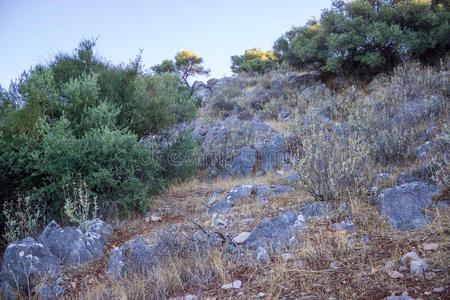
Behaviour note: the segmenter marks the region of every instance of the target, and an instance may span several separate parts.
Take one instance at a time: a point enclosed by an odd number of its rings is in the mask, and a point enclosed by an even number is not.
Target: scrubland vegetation
[[[84,225],[96,216],[114,225],[101,257],[61,270],[63,294],[66,299],[198,299],[237,299],[383,299],[393,294],[430,299],[448,299],[450,292],[448,267],[450,234],[449,185],[450,134],[448,125],[450,92],[449,59],[450,13],[447,1],[336,1],[316,19],[286,32],[275,44],[273,51],[252,49],[231,58],[235,76],[189,85],[188,76],[208,73],[200,57],[189,51],[179,51],[173,60],[166,60],[144,72],[139,56],[128,64],[114,65],[94,53],[94,41],[83,41],[73,53],[57,55],[49,64],[32,67],[0,94],[0,197],[3,207],[2,225],[5,242],[39,234],[44,225],[54,218],[63,225]],[[395,205],[409,198],[414,204],[433,191],[419,221],[413,214],[410,229],[400,228],[392,219],[411,209]],[[249,241],[260,235],[270,240],[269,245],[253,247],[236,239],[243,232]],[[383,212],[380,204],[387,194],[399,193],[390,215]],[[415,274],[406,253],[414,251],[423,269]],[[208,155],[224,154],[231,159],[222,165]],[[41,285],[18,296],[39,297]],[[289,242],[276,249],[276,240],[285,234]],[[222,286],[240,280],[241,288]],[[419,185],[426,192],[414,190]]]

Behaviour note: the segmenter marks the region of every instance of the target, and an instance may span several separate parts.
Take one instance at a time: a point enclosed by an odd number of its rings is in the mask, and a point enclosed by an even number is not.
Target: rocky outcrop
[[[107,238],[114,232],[110,225],[98,219],[94,219],[80,226],[87,229],[83,232],[79,227],[66,227],[62,228],[54,221],[50,222],[39,237],[38,241],[30,237],[10,243],[3,254],[0,278],[0,299],[16,299],[16,291],[18,290],[26,295],[35,294],[41,299],[59,299],[64,291],[61,278],[53,280],[59,274],[62,264],[72,265],[86,262],[91,259],[103,256],[103,251],[107,243]],[[34,289],[39,286],[39,290]]]
[[[287,152],[286,135],[282,133],[274,135],[270,140],[265,144],[261,151],[262,160],[261,163],[261,168],[263,172],[265,172],[284,167],[285,164],[289,162],[289,155]]]
[[[114,248],[110,252],[107,267],[107,273],[111,275],[115,279],[119,279],[129,272],[138,272],[143,275],[153,267],[160,257],[161,253],[157,253],[157,248],[155,244],[148,244],[143,238],[137,238],[126,242],[123,246]]]
[[[254,168],[257,162],[257,151],[247,146],[240,149],[238,156],[234,158],[229,171],[229,175],[236,177],[245,177],[253,173]]]
[[[299,74],[295,72],[285,76],[281,77],[274,80],[271,85],[270,94],[271,97],[278,98],[287,96],[288,93],[296,92],[309,85],[319,80],[318,76],[314,74]]]
[[[393,227],[401,230],[416,229],[421,227],[430,221],[429,217],[423,213],[423,209],[430,205],[431,199],[437,190],[436,186],[420,181],[407,183],[391,188],[383,190],[377,198],[378,209],[386,217]]]
[[[191,89],[191,93],[192,97],[197,98],[202,98],[207,97],[211,95],[211,90],[207,85],[200,81],[195,81],[192,86]]]
[[[316,202],[309,203],[304,205],[299,208],[299,213],[303,215],[305,219],[322,217],[329,213],[330,211],[329,205],[323,202],[316,201]]]
[[[299,230],[305,228],[300,223],[296,223],[298,216],[292,212],[288,212],[281,214],[278,218],[270,219],[266,219],[260,222],[253,230],[244,244],[246,248],[256,250],[261,247],[270,249],[274,251],[288,247],[294,240],[294,235],[296,230]]]
[[[54,221],[47,225],[47,226],[39,237],[39,242],[49,249],[52,254],[57,257],[60,263],[76,264],[83,263],[95,258],[101,257],[103,254],[103,250],[107,243],[107,239],[106,236],[112,232],[112,228],[105,223],[103,225],[100,220],[97,220],[83,233],[81,229],[77,227],[68,227],[62,228]]]
[[[42,281],[50,277],[55,276],[59,273],[60,269],[57,258],[42,244],[30,237],[28,237],[21,240],[10,243],[6,249],[2,258],[1,275],[3,282],[3,293],[11,294],[16,289],[28,293]]]

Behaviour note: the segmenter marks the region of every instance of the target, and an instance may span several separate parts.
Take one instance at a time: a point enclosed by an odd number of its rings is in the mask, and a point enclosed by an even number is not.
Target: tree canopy
[[[189,76],[202,75],[208,75],[211,71],[202,67],[203,59],[195,53],[191,51],[183,51],[179,51],[175,56],[174,60],[164,60],[159,64],[156,65],[151,68],[154,73],[157,74],[170,73],[177,74],[186,86],[190,87],[188,80]]]
[[[417,59],[427,62],[433,62],[448,52],[450,43],[450,11],[447,1],[416,0],[410,1],[388,0],[359,0],[349,1],[335,0],[330,9],[324,10],[319,18],[310,20],[305,26],[294,28],[286,33],[275,42],[274,48],[280,55],[280,59],[294,66],[313,68],[325,73],[338,74],[350,74],[362,76],[374,74],[383,71],[390,70],[401,61],[408,58]]]
[[[273,69],[278,66],[278,59],[274,51],[265,51],[255,48],[251,48],[253,49],[246,50],[244,54],[239,56],[237,55],[231,57],[232,64],[231,68],[234,73],[243,73],[241,72],[250,73],[257,73],[261,74]]]

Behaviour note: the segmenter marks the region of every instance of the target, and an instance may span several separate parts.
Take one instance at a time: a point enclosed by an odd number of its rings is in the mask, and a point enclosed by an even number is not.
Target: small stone
[[[385,264],[385,266],[383,268],[384,271],[389,274],[389,273],[393,271],[394,263],[391,261],[387,261]]]
[[[427,251],[435,251],[439,249],[439,244],[435,243],[424,243],[423,245],[423,249]]]
[[[424,273],[428,268],[428,264],[424,261],[420,259],[418,260],[412,260],[410,263],[410,273],[413,275],[420,275]]]
[[[346,231],[351,232],[356,230],[356,226],[353,223],[351,219],[347,219],[338,223],[334,223],[330,225],[330,229],[334,231]]]
[[[237,244],[241,244],[245,242],[248,238],[250,236],[250,232],[243,232],[241,233],[234,238],[233,237],[233,242]]]
[[[414,260],[420,260],[421,258],[414,252],[410,252],[406,253],[406,254],[402,256],[401,261],[403,264],[407,264],[409,262],[407,261]]]
[[[282,253],[282,257],[283,261],[287,261],[286,262],[292,259],[292,254],[288,253],[284,253],[283,255]]]
[[[404,278],[404,275],[401,273],[397,271],[392,270],[392,272],[391,270],[388,274],[391,278],[395,279],[399,279]]]
[[[348,246],[349,248],[353,248],[355,244],[355,243],[353,239],[350,239],[348,243]]]
[[[240,223],[251,223],[255,221],[255,219],[253,218],[247,218],[242,220],[241,219]]]
[[[261,262],[265,263],[269,261],[269,258],[268,253],[266,249],[262,247],[259,247],[257,251],[257,253],[256,258]]]
[[[445,291],[446,290],[442,287],[438,287],[440,288],[435,288],[433,289],[433,293],[441,293]]]
[[[153,222],[158,222],[162,220],[162,218],[156,215],[152,215],[154,216],[151,216],[150,220]]]
[[[437,274],[433,272],[428,272],[425,274],[425,278],[428,280],[430,280],[434,278]]]
[[[379,190],[380,189],[376,186],[372,186],[370,189],[370,192],[373,194],[378,194]]]
[[[265,293],[261,292],[259,294],[258,292],[258,297],[261,298],[265,297]]]
[[[426,290],[423,294],[426,296],[428,296],[432,295],[432,293],[427,291]]]
[[[300,267],[304,266],[304,261],[302,260],[297,260],[295,263],[296,266]]]
[[[216,214],[218,213],[214,213],[211,218],[211,227],[226,227],[227,225],[226,221],[223,220],[219,218],[220,217]]]
[[[234,281],[233,282],[228,284],[224,284],[221,288],[224,290],[235,289],[240,289],[242,284],[242,281],[238,280]]]
[[[337,269],[337,262],[331,262],[329,266],[331,267],[329,268],[336,269]]]
[[[367,243],[371,241],[367,236],[363,236],[360,240],[362,243]]]

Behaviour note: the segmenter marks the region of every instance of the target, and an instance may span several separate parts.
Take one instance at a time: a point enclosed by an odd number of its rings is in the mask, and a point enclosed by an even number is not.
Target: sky
[[[135,58],[141,49],[144,68],[148,68],[166,59],[172,59],[178,50],[192,50],[204,59],[204,65],[211,70],[210,78],[216,78],[230,75],[230,56],[243,54],[245,50],[255,47],[270,51],[275,40],[293,26],[303,25],[313,16],[319,16],[322,9],[331,7],[331,0],[220,0],[180,0],[150,1],[124,0],[0,0],[0,85],[6,89],[12,80],[17,79],[23,71],[39,63],[49,63],[58,52],[72,52],[83,39],[97,38],[96,53],[115,64],[126,63]]]

